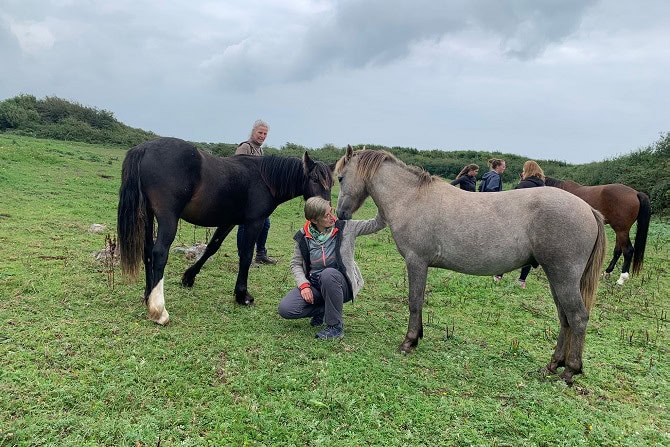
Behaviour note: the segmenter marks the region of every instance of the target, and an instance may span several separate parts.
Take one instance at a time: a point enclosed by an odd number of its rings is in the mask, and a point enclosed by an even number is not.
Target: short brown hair
[[[309,198],[305,203],[304,210],[305,219],[310,220],[315,220],[324,216],[326,212],[331,205],[329,201],[317,196]]]

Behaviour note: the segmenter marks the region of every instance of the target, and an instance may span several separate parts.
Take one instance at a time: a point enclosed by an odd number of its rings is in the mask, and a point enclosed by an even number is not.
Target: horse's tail
[[[117,215],[117,231],[122,273],[127,275],[130,279],[135,279],[138,275],[141,260],[143,256],[146,230],[145,229],[146,221],[145,198],[141,189],[139,166],[144,154],[144,147],[135,147],[128,151],[122,165],[122,180],[119,195],[119,201]]]
[[[606,243],[607,241],[605,232],[603,215],[599,211],[592,209],[598,228],[598,232],[596,240],[580,282],[580,290],[586,309],[589,314],[592,307],[595,302],[595,298],[600,278],[606,250]]]
[[[640,206],[637,218],[637,227],[634,248],[632,267],[632,274],[637,275],[642,268],[643,264],[651,213],[651,204],[648,196],[642,192],[638,192],[637,194]]]

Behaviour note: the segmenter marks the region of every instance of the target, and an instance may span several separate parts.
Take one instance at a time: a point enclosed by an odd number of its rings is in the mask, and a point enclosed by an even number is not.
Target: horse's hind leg
[[[555,294],[553,286],[550,285],[551,291],[557,310],[559,320],[560,328],[554,352],[549,363],[545,366],[544,371],[551,374],[557,374],[557,368],[565,366],[566,348],[566,344],[568,340],[569,327],[567,318],[561,308]]]
[[[546,366],[546,371],[554,373],[559,366],[566,367],[560,376],[566,383],[571,384],[573,380],[573,376],[582,372],[582,357],[588,320],[588,314],[579,289],[579,277],[571,281],[562,281],[561,286],[554,286],[550,277],[551,288],[557,307],[561,327],[556,347],[550,363]]]
[[[182,285],[186,287],[192,287],[194,283],[195,278],[200,271],[205,262],[218,251],[221,245],[234,226],[233,224],[225,227],[218,227],[215,231],[204,252],[200,258],[183,273],[182,278]]]
[[[407,333],[405,339],[399,348],[400,352],[407,353],[418,344],[418,340],[423,337],[422,312],[427,276],[427,265],[422,261],[417,259],[413,260],[406,258],[409,284],[409,307],[410,313]]]
[[[145,235],[144,244],[143,259],[145,270],[145,287],[144,300],[146,305],[149,297],[149,296],[154,286],[153,277],[153,257],[154,237],[153,233],[154,227],[154,214],[147,206],[145,221]]]
[[[622,253],[622,246],[623,246],[621,237],[618,232],[616,235],[615,245],[612,258],[605,271],[605,273],[609,275],[614,269]]]
[[[630,240],[628,232],[621,237],[621,244],[618,243],[619,238],[619,234],[617,234],[617,245],[621,246],[623,253],[624,260],[622,268],[622,272],[619,279],[618,279],[616,284],[623,285],[625,280],[629,279],[629,273],[630,267],[633,257],[634,252],[634,248]]]
[[[164,218],[158,217],[158,232],[152,252],[152,258],[153,262],[152,269],[152,288],[146,302],[148,308],[149,318],[157,324],[164,325],[168,323],[169,319],[169,314],[165,308],[165,304],[163,278],[165,266],[167,262],[170,246],[174,240],[177,229],[177,219],[173,217]]]

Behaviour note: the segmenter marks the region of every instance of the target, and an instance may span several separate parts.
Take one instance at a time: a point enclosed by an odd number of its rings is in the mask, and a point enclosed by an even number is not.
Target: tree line
[[[128,126],[118,121],[112,112],[86,106],[56,97],[47,97],[39,99],[32,95],[23,94],[0,102],[0,132],[13,133],[41,138],[102,144],[111,144],[130,147],[159,136],[152,132]],[[587,185],[622,183],[649,194],[655,214],[670,214],[670,132],[661,133],[657,142],[628,154],[588,164],[570,164],[562,161],[536,159],[547,175],[564,180],[571,180]],[[386,150],[408,164],[421,167],[431,173],[449,180],[454,179],[463,166],[473,163],[480,165],[480,178],[488,169],[488,160],[492,158],[504,159],[508,165],[502,179],[506,183],[517,183],[523,164],[528,158],[521,155],[491,151],[460,150],[456,151],[431,150],[427,151],[404,147],[389,147],[366,143],[368,149]],[[320,148],[310,148],[289,142],[279,148],[267,147],[265,153],[301,157],[306,150],[315,159],[331,163],[340,158],[346,149],[327,144]],[[220,156],[229,156],[234,154],[237,144],[194,142],[199,148]],[[357,150],[365,145],[356,145]]]

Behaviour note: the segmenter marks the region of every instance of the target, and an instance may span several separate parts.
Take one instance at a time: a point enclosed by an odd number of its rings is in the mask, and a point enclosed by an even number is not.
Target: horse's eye
[[[344,177],[342,176],[338,176],[338,182],[341,183],[342,183]]]

